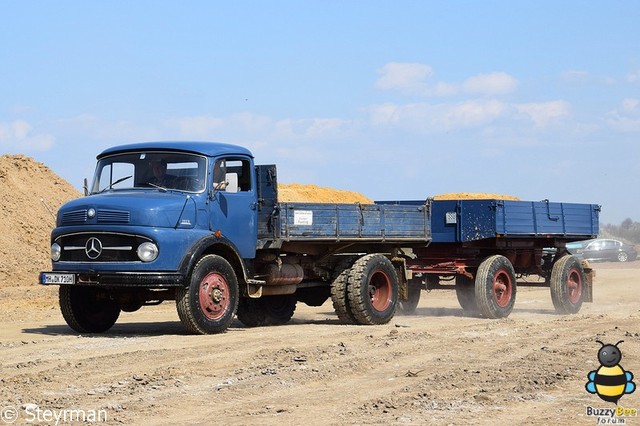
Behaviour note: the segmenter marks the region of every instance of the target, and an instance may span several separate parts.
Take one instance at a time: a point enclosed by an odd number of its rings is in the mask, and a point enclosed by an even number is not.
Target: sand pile
[[[469,200],[493,199],[502,200],[512,200],[516,201],[521,200],[517,197],[503,194],[485,193],[458,192],[457,192],[453,193],[441,194],[434,196],[434,200],[450,200],[454,199]]]
[[[51,229],[55,226],[55,221],[43,203],[42,198],[55,215],[58,208],[67,201],[81,195],[74,187],[58,176],[43,164],[23,155],[1,155],[0,160],[0,286],[33,285],[37,283],[39,271],[51,268],[49,242]]]
[[[338,190],[326,187],[321,187],[316,185],[286,184],[278,183],[278,198],[280,202],[305,202],[328,203],[353,203],[372,204],[373,201],[360,193],[344,190]]]

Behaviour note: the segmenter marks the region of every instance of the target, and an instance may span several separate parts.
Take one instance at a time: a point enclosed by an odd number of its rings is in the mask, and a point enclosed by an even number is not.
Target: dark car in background
[[[596,239],[572,243],[568,243],[566,246],[570,253],[581,259],[596,261],[613,261],[624,262],[636,260],[638,254],[635,246],[627,244],[615,239]]]

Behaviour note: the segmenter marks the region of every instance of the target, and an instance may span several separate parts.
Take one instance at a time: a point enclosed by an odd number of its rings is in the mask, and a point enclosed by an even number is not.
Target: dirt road
[[[56,288],[0,286],[0,304],[4,317],[0,334],[0,406],[3,410],[0,425],[18,415],[17,424],[56,424],[70,423],[73,414],[103,413],[107,424],[275,424],[282,425],[403,424],[532,424],[596,424],[597,418],[586,416],[586,407],[615,407],[584,390],[588,372],[599,368],[597,339],[610,343],[621,341],[622,367],[640,376],[640,261],[627,264],[596,264],[595,303],[585,304],[578,315],[556,316],[546,288],[519,288],[514,312],[504,321],[464,317],[452,291],[424,292],[415,316],[396,316],[387,326],[340,326],[329,302],[316,309],[299,304],[293,320],[286,326],[248,329],[237,322],[223,335],[195,336],[185,334],[171,302],[124,315],[109,333],[98,336],[78,336],[65,325],[54,301]],[[640,409],[640,391],[621,397],[620,406]],[[626,418],[627,424],[640,424],[640,416]]]

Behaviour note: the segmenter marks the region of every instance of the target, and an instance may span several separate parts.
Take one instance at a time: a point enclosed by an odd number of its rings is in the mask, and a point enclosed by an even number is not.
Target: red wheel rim
[[[370,277],[368,289],[371,302],[374,309],[378,311],[384,311],[390,306],[391,302],[392,287],[390,278],[382,271],[377,271]]]
[[[228,308],[229,304],[229,286],[225,278],[221,274],[213,272],[207,275],[202,279],[199,288],[199,300],[202,313],[210,320],[216,320],[222,317]]]
[[[509,274],[506,271],[502,270],[497,272],[494,278],[493,283],[493,296],[495,301],[499,307],[504,308],[508,306],[511,300],[513,290],[513,286],[511,278]]]
[[[579,303],[581,296],[582,290],[582,286],[581,273],[575,268],[571,268],[567,276],[566,288],[568,300],[573,304]]]

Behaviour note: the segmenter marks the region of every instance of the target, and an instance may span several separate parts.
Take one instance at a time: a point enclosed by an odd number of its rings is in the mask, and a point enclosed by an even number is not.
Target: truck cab
[[[223,256],[235,275],[245,277],[247,261],[255,257],[257,238],[257,193],[253,157],[249,150],[238,146],[218,143],[188,142],[150,142],[112,147],[99,154],[93,181],[86,196],[69,202],[60,208],[51,238],[52,271],[40,273],[41,284],[60,284],[63,313],[71,326],[79,331],[98,331],[111,325],[118,307],[126,311],[133,311],[144,305],[175,297],[174,290],[186,285],[198,261],[208,254]],[[97,305],[110,306],[98,321],[86,318],[88,309],[102,311]]]

